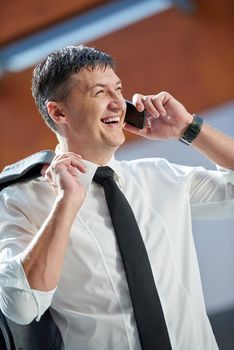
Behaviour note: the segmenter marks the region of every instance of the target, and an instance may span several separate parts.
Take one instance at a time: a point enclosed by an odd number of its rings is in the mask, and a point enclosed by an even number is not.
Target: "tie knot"
[[[99,184],[102,185],[104,180],[111,177],[113,178],[114,174],[114,172],[110,167],[106,166],[100,166],[102,167],[98,167],[95,173],[93,180],[94,181]]]

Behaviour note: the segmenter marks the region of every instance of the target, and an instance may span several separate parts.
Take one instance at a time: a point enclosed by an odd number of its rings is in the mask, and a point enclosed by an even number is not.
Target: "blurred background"
[[[56,144],[56,138],[44,124],[38,113],[31,95],[31,81],[32,69],[42,58],[55,49],[81,43],[94,46],[110,53],[117,61],[117,72],[123,82],[125,97],[131,99],[134,92],[149,94],[165,90],[169,92],[182,102],[190,112],[199,114],[209,123],[233,137],[234,132],[234,0],[128,0],[111,1],[97,0],[59,0],[52,2],[45,0],[0,0],[1,5],[0,18],[1,27],[0,40],[0,168],[41,149],[53,149]],[[215,334],[221,350],[234,350],[234,220],[223,222],[194,222],[194,239],[196,245],[207,309]],[[191,165],[202,165],[211,169],[215,166],[190,148],[173,141],[151,142],[126,134],[128,140],[116,157],[122,159],[153,156],[164,157],[173,162]]]

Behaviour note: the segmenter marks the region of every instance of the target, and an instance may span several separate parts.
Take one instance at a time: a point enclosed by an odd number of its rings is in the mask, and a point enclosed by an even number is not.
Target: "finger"
[[[71,167],[71,166],[75,168],[84,173],[88,170],[87,169],[85,165],[79,160],[73,156],[71,157],[67,157],[63,159],[59,160],[58,159],[55,165],[54,163],[54,169],[56,169],[58,167],[65,166],[67,168]]]
[[[146,126],[150,128],[152,128],[153,124],[157,121],[155,119],[151,114],[146,120]]]
[[[50,165],[48,164],[44,164],[40,172],[43,177],[45,177],[46,172]]]
[[[67,168],[67,170],[71,176],[75,178],[78,183],[80,183],[80,176],[81,172],[75,167],[71,166]]]
[[[65,152],[67,153],[62,153],[55,156],[55,158],[54,158],[52,163],[58,160],[66,159],[67,158],[72,157],[77,159],[78,160],[82,159],[82,156],[73,152]]]
[[[144,102],[144,95],[136,93],[136,94],[133,95],[132,100],[133,103],[137,109],[137,110],[141,112],[142,111],[146,108],[145,107],[143,100]]]
[[[144,104],[147,111],[150,115],[156,117],[154,118],[158,118],[160,115],[159,111],[155,108],[155,105],[154,105],[152,100],[153,96],[151,95],[147,96],[144,96]]]
[[[170,97],[170,95],[166,92],[162,92],[158,94],[153,96],[151,99],[152,102],[154,106],[157,110],[160,115],[162,116],[166,116],[167,114],[166,110],[165,110],[164,106],[168,101]]]
[[[133,95],[133,100],[132,98],[133,103],[139,111],[146,109],[148,113],[156,118],[160,117],[160,113],[157,109],[152,100],[156,95],[146,95],[146,96],[137,93]]]
[[[48,184],[54,189],[55,185],[55,180],[53,175],[52,177],[52,174],[50,170],[50,168],[48,168],[45,173],[44,177]]]
[[[129,124],[125,124],[124,126],[124,130],[126,130],[137,135],[144,136],[145,134],[145,129],[139,129],[135,127],[134,126]]]
[[[63,155],[72,156],[79,158],[77,159],[82,159],[82,156],[81,155],[70,151],[70,152],[63,153]]]

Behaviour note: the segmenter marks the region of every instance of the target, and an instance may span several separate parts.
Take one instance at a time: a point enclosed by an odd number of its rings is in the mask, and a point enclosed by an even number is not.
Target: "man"
[[[141,349],[140,341],[123,265],[102,187],[92,181],[98,166],[107,165],[114,170],[116,182],[132,207],[147,251],[163,311],[172,349],[179,350],[215,350],[217,346],[205,310],[198,267],[191,229],[191,214],[195,217],[232,217],[234,210],[234,176],[231,171],[219,172],[173,165],[162,159],[148,159],[118,162],[114,158],[115,152],[125,140],[123,129],[151,139],[185,139],[214,162],[226,168],[234,169],[234,141],[195,118],[176,100],[167,92],[146,96],[135,94],[132,100],[139,111],[146,109],[148,114],[147,125],[142,131],[124,123],[126,108],[121,82],[114,69],[114,64],[110,56],[93,48],[72,46],[52,53],[34,70],[32,91],[38,108],[49,127],[55,132],[59,142],[52,164],[43,168],[42,177],[8,187],[1,192],[0,224],[1,254],[0,276],[2,283],[0,302],[2,311],[15,322],[26,324],[34,319],[38,320],[50,305],[53,317],[61,332],[65,350],[100,349],[104,350]],[[195,126],[195,134],[190,135],[191,126]],[[219,205],[225,201],[225,206]]]

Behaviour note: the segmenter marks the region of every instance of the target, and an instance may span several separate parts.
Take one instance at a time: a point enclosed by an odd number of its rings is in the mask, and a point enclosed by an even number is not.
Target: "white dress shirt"
[[[98,166],[84,160],[88,172],[80,175],[80,180],[87,190],[86,198],[73,224],[59,284],[55,290],[48,292],[37,291],[30,288],[21,265],[20,254],[34,237],[46,218],[55,200],[55,195],[43,177],[10,186],[1,191],[0,199],[0,306],[6,316],[19,323],[30,323],[35,317],[38,321],[44,312],[50,305],[53,317],[61,332],[65,350],[140,350],[141,348],[123,267],[104,196],[103,188],[91,181]],[[133,161],[117,161],[113,159],[108,165],[115,171],[116,181],[130,203],[134,212],[149,255],[155,281],[164,313],[173,350],[216,350],[217,345],[206,314],[196,253],[192,233],[191,218],[234,218],[234,172],[207,171],[202,168],[193,168],[171,164],[163,159],[144,159]]]

